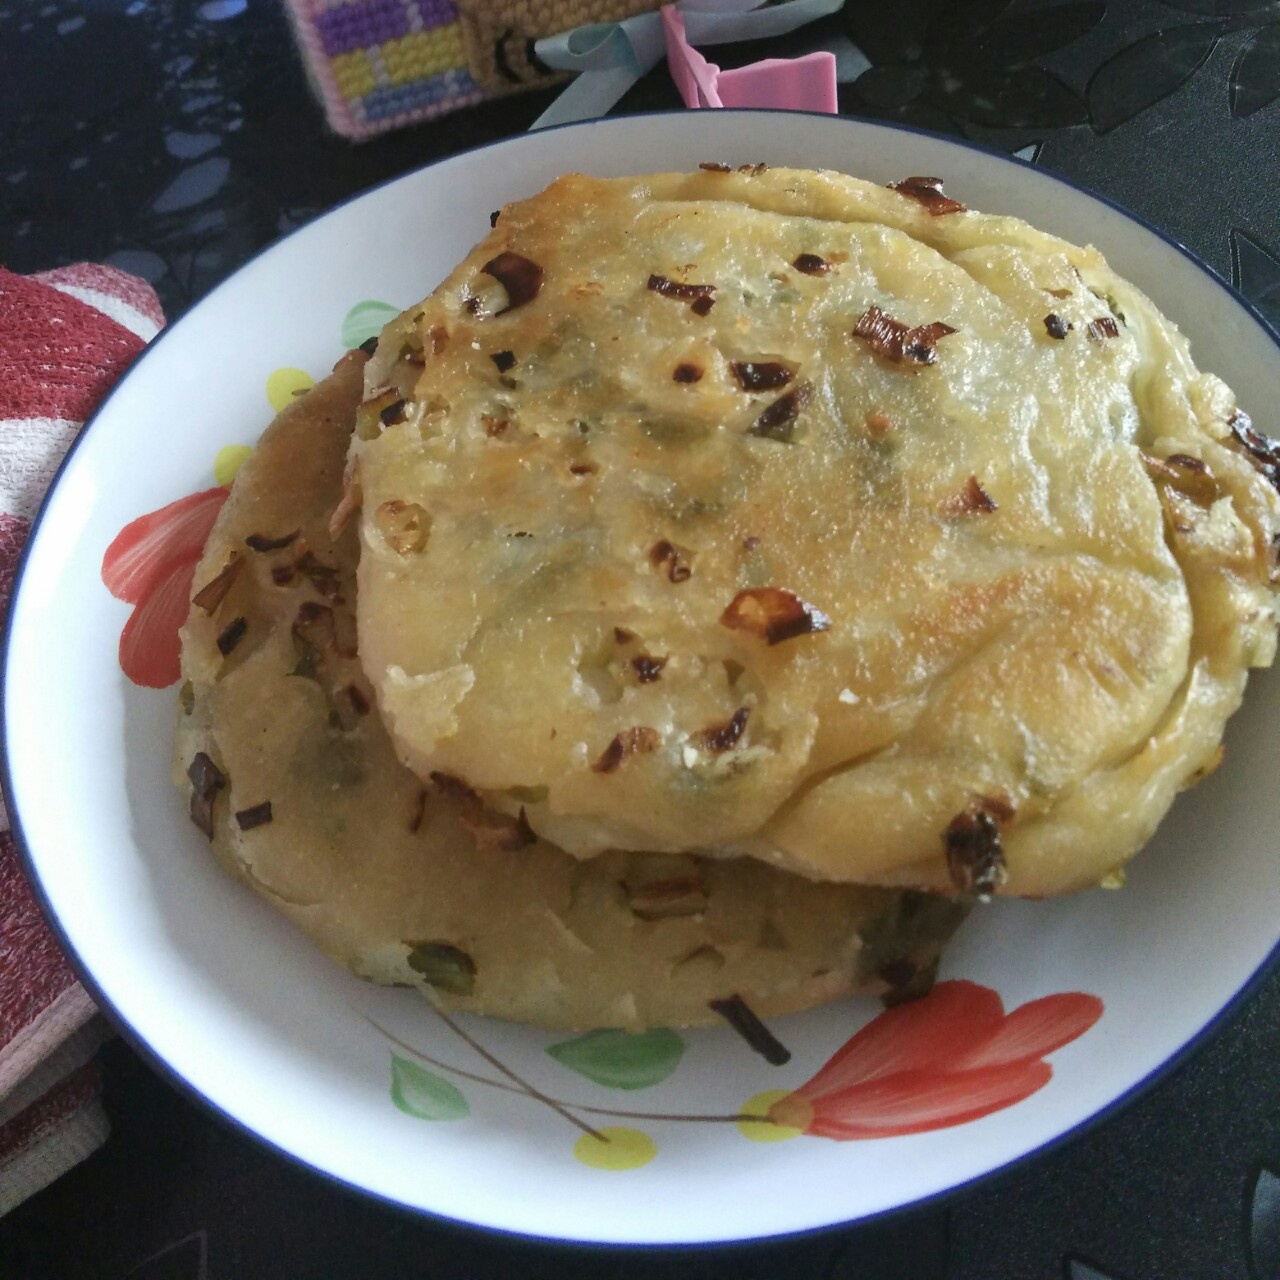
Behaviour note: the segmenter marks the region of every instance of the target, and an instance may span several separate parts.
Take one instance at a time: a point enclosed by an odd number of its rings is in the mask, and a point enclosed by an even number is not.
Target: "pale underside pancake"
[[[353,450],[362,494],[359,625],[362,660],[401,757],[419,774],[450,773],[580,858],[618,847],[752,856],[833,881],[988,888],[1039,896],[1105,879],[1148,838],[1180,787],[1212,765],[1249,668],[1273,659],[1275,493],[1248,454],[1231,392],[1193,367],[1182,335],[1100,258],[1011,219],[964,211],[933,216],[919,199],[839,175],[756,169],[605,181],[572,176],[503,211],[493,231],[431,297],[388,326],[366,374],[367,403]]]
[[[756,863],[617,853],[584,864],[537,839],[517,821],[487,812],[456,784],[424,785],[396,759],[351,646],[357,545],[354,525],[331,541],[328,521],[341,496],[344,459],[360,391],[363,356],[353,352],[328,379],[279,416],[239,474],[197,571],[198,599],[184,632],[182,697],[174,774],[186,794],[197,790],[195,817],[209,824],[217,858],[339,961],[366,979],[424,987],[451,1007],[564,1027],[687,1025],[715,1019],[707,1001],[739,994],[761,1016],[787,1012],[854,991],[882,991],[926,980],[940,945],[964,914],[962,906],[913,894],[818,884]]]

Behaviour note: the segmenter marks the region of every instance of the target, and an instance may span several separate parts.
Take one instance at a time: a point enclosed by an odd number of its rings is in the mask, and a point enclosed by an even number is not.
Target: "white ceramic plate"
[[[1221,283],[1168,242],[1107,204],[1026,165],[925,135],[825,117],[707,111],[593,123],[518,138],[436,164],[346,204],[260,255],[174,326],[127,376],[81,437],[44,510],[13,607],[4,695],[10,797],[34,874],[79,966],[122,1024],[184,1083],[246,1129],[319,1171],[402,1205],[493,1228],[554,1238],[635,1243],[718,1241],[779,1234],[868,1217],[954,1188],[1055,1141],[1129,1094],[1207,1028],[1266,961],[1277,939],[1280,893],[1272,847],[1280,821],[1275,726],[1280,680],[1258,674],[1228,735],[1227,766],[1179,803],[1119,894],[1098,891],[1042,905],[1000,903],[970,922],[946,958],[943,976],[993,988],[1008,1010],[1056,993],[1087,993],[1048,1005],[1047,1023],[1081,1033],[1051,1052],[1041,1032],[1030,1097],[969,1122],[905,1135],[838,1141],[757,1126],[653,1118],[667,1114],[732,1116],[755,1094],[794,1092],[879,1009],[856,1001],[779,1021],[774,1029],[795,1055],[786,1067],[770,1067],[726,1029],[659,1038],[644,1046],[639,1067],[618,1068],[617,1045],[597,1039],[552,1057],[545,1048],[571,1037],[469,1018],[465,1029],[538,1089],[568,1103],[643,1116],[574,1115],[620,1134],[602,1153],[543,1101],[470,1078],[505,1079],[414,993],[371,989],[335,969],[267,908],[218,871],[168,781],[173,692],[134,687],[117,666],[117,639],[130,611],[100,581],[103,552],[127,521],[210,485],[219,447],[253,440],[272,415],[264,389],[277,368],[324,374],[344,347],[380,316],[369,299],[404,307],[424,295],[488,228],[488,212],[570,169],[613,175],[721,161],[832,167],[884,182],[914,173],[944,175],[949,192],[982,210],[1014,213],[1075,241],[1091,241],[1189,332],[1199,364],[1224,376],[1247,407],[1272,408],[1280,382],[1280,352],[1264,328]],[[814,1113],[881,1128],[930,1109],[897,1079],[814,1102]],[[882,1019],[873,1033],[893,1057],[902,1038]],[[434,1066],[395,1044],[368,1020],[446,1066]],[[596,1082],[602,1070],[623,1070],[627,1091]],[[965,1109],[954,1100],[929,1114],[944,1122]],[[946,1051],[930,1069],[945,1092]],[[949,987],[950,995],[979,998],[975,987]]]

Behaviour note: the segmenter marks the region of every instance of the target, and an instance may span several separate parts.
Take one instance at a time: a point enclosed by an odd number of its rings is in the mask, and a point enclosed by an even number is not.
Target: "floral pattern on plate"
[[[440,1074],[518,1093],[553,1109],[582,1132],[572,1151],[588,1167],[615,1171],[640,1168],[657,1154],[657,1141],[642,1131],[624,1127],[598,1128],[583,1116],[654,1122],[734,1123],[749,1140],[768,1142],[803,1135],[848,1141],[898,1137],[961,1125],[1017,1104],[1046,1086],[1054,1074],[1045,1057],[1086,1033],[1103,1015],[1103,1001],[1081,991],[1053,994],[1025,1003],[1007,1014],[996,990],[965,979],[939,983],[928,996],[883,1011],[845,1043],[820,1070],[798,1088],[758,1094],[736,1111],[723,1114],[675,1114],[586,1105],[551,1097],[501,1061],[446,1012],[435,1010],[446,1025],[505,1078],[501,1079],[457,1067],[376,1028],[402,1052],[391,1054],[391,1098],[400,1111],[430,1121],[462,1120],[472,1112],[463,1090]],[[667,1028],[634,1036],[604,1028],[548,1047],[547,1052],[555,1061],[608,1089],[635,1090],[659,1083],[675,1071],[683,1051],[681,1036]]]

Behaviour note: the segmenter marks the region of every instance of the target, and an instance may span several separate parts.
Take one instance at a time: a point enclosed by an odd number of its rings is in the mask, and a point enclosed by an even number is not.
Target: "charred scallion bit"
[[[740,995],[735,994],[725,999],[715,999],[708,1002],[710,1008],[726,1020],[751,1048],[772,1065],[781,1066],[790,1061],[791,1053],[758,1018]]]
[[[953,818],[944,835],[944,840],[948,869],[953,884],[960,892],[977,897],[981,901],[988,901],[1007,878],[1007,869],[1003,852],[999,821],[996,814],[980,804],[974,804]]]

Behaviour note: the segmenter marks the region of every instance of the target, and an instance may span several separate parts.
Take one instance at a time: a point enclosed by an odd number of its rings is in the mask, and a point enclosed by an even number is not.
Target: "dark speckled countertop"
[[[747,1249],[633,1255],[510,1243],[419,1221],[337,1189],[226,1128],[159,1079],[119,1041],[104,1049],[106,1102],[114,1134],[91,1159],[0,1222],[0,1275],[18,1280],[272,1280],[371,1280],[403,1275],[433,1280],[564,1277],[844,1280],[1270,1280],[1280,1276],[1280,974],[1259,985],[1216,1036],[1151,1092],[1066,1146],[941,1204],[873,1225]],[[549,91],[494,102],[358,146],[327,132],[278,5],[256,0],[0,0],[0,262],[21,273],[85,259],[112,262],[151,281],[172,320],[266,244],[354,193],[447,154],[525,129],[554,96]],[[771,47],[785,55],[852,38],[873,65],[840,92],[842,113],[917,124],[1021,153],[1117,200],[1172,233],[1236,286],[1280,329],[1280,0],[1076,0],[1049,6],[1032,0],[850,0],[846,10]],[[661,68],[625,96],[620,113],[678,105]],[[711,53],[725,66],[763,56],[759,47],[739,46]]]

